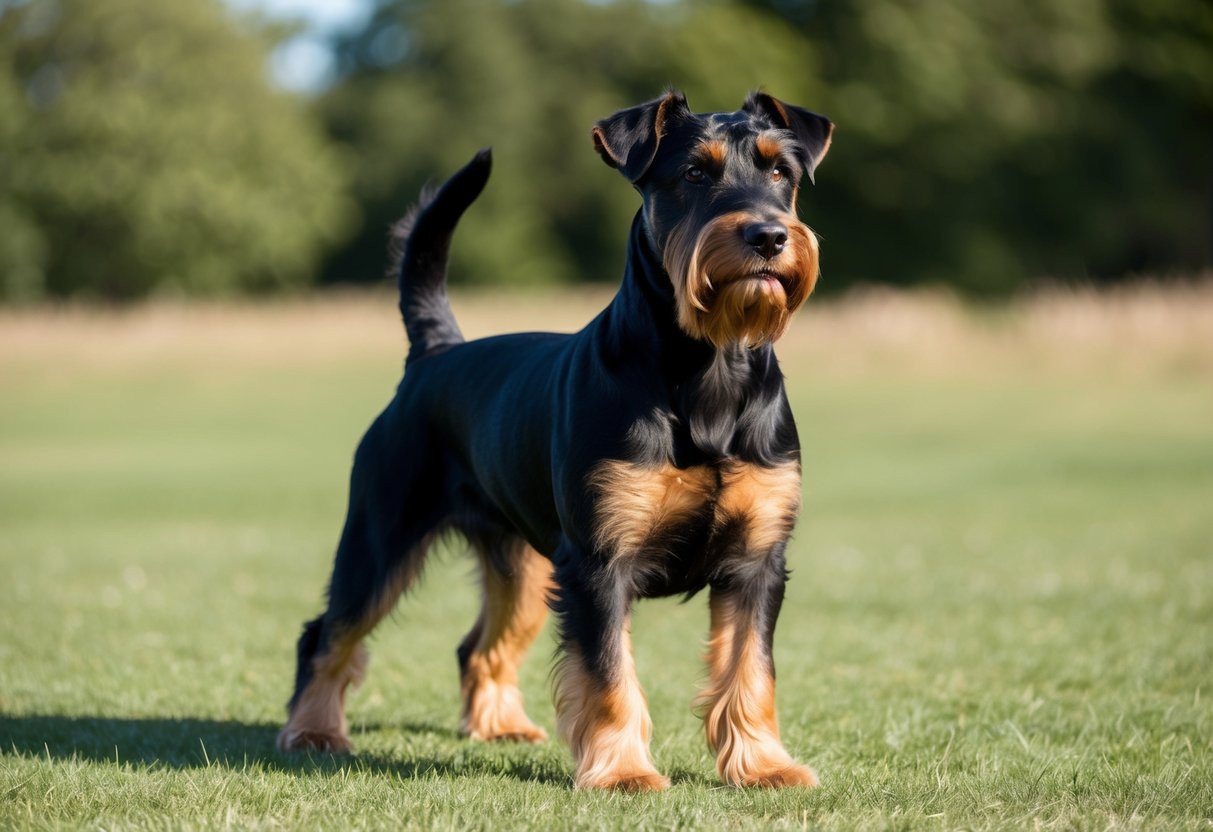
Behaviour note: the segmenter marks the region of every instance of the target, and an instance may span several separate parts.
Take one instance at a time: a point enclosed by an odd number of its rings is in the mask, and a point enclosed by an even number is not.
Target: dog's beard
[[[665,250],[664,265],[674,285],[679,326],[689,335],[721,347],[732,344],[754,347],[773,342],[783,334],[794,312],[812,292],[818,276],[818,247],[813,231],[790,215],[778,218],[787,228],[788,238],[781,253],[768,260],[758,255],[742,238],[742,227],[757,220],[752,216],[737,212],[719,216],[697,231],[686,223],[674,228]]]

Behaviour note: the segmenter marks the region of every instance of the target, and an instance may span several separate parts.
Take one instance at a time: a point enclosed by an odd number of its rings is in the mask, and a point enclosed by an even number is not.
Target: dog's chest
[[[596,466],[589,481],[595,499],[593,538],[597,549],[614,562],[634,558],[674,556],[683,561],[713,560],[725,556],[762,556],[791,533],[800,503],[800,470],[796,462],[770,468],[734,460],[718,464],[678,468],[668,463],[656,466],[609,459]]]

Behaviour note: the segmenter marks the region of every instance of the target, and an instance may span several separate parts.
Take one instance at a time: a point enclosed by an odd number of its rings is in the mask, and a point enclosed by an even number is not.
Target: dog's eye
[[[704,181],[705,177],[705,173],[703,169],[697,166],[692,166],[686,170],[684,176],[687,181],[698,184]]]
[[[785,174],[784,168],[777,166],[771,170],[771,180],[776,183],[781,182]]]

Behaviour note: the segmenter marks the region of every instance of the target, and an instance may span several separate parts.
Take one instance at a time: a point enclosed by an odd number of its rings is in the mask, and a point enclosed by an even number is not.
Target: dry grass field
[[[467,563],[454,552],[436,558],[423,583],[373,637],[371,675],[349,704],[357,757],[283,757],[274,751],[300,621],[316,611],[343,511],[349,460],[359,435],[396,386],[405,344],[392,297],[384,292],[255,303],[0,311],[0,828],[583,828],[1210,829],[1213,813],[1213,283],[1107,292],[1044,292],[1007,305],[973,308],[944,295],[871,291],[811,302],[778,348],[804,444],[805,506],[790,554],[793,576],[776,643],[782,728],[787,747],[819,769],[824,785],[815,791],[749,792],[720,787],[690,703],[699,683],[707,614],[702,599],[642,603],[635,624],[636,659],[656,724],[654,755],[675,785],[660,796],[572,792],[568,752],[556,742],[530,748],[461,741],[454,647],[476,612]],[[466,334],[580,327],[608,298],[602,291],[458,296],[454,302]],[[547,685],[552,641],[545,633],[525,668],[522,686],[538,723],[553,726]]]
[[[1047,290],[1006,305],[972,307],[945,293],[857,290],[842,298],[809,302],[777,350],[785,361],[830,356],[812,367],[812,376],[850,375],[894,369],[931,376],[1011,371],[1059,373],[1109,370],[1120,376],[1165,372],[1209,370],[1213,365],[1213,284],[1145,285],[1108,292]],[[233,356],[255,364],[336,363],[354,360],[395,363],[404,337],[392,295],[386,292],[323,294],[304,299],[252,303],[156,303],[107,311],[87,306],[37,310],[0,309],[0,366],[9,371],[61,360],[65,370],[95,362],[105,365],[189,362],[189,369],[215,367]],[[574,331],[591,319],[612,296],[607,289],[456,294],[453,306],[467,338],[504,332],[534,330]]]

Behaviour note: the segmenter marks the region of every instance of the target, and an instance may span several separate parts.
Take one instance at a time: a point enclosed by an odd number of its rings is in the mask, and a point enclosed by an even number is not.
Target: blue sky
[[[276,18],[304,20],[311,27],[320,31],[330,31],[353,25],[361,21],[370,13],[371,5],[367,0],[227,0],[228,5],[237,10],[259,10]]]
[[[301,22],[305,27],[303,32],[276,49],[271,59],[270,70],[275,82],[286,88],[303,92],[315,91],[324,87],[331,79],[334,67],[332,55],[325,45],[325,37],[334,33],[355,28],[364,22],[373,10],[373,3],[368,0],[225,0],[228,6],[238,12],[259,12],[273,18]]]

